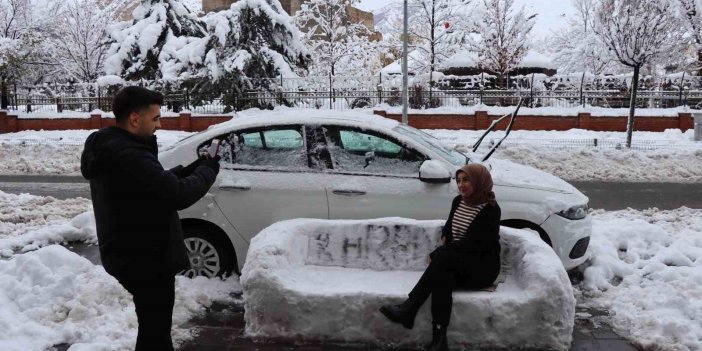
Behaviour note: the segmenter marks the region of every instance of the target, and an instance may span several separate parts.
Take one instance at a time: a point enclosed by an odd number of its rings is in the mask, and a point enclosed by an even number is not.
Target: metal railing
[[[198,105],[194,104],[186,93],[165,95],[164,110],[178,113],[185,109],[197,114],[220,114],[252,107],[270,108],[276,106],[341,110],[372,107],[382,104],[398,107],[401,103],[400,90],[341,90],[333,89],[328,91],[308,90],[249,91],[242,96],[229,101],[236,101],[231,105],[224,104],[223,99],[218,99]],[[592,106],[608,108],[624,108],[629,107],[630,94],[626,91],[614,90],[570,90],[556,91],[534,90],[448,90],[428,89],[416,87],[410,90],[409,97],[410,109],[424,109],[442,107],[454,108],[469,107],[478,105],[495,106],[514,106],[521,97],[525,100],[524,107],[548,107],[571,108],[582,106]],[[107,112],[111,111],[112,96],[80,97],[47,97],[10,96],[8,110],[24,113],[88,113],[97,109]],[[702,90],[666,91],[644,91],[638,91],[636,102],[637,108],[669,108],[681,106],[702,107]]]

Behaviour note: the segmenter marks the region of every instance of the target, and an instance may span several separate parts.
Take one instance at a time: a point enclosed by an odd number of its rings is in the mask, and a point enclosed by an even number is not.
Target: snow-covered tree
[[[23,55],[22,44],[21,40],[4,37],[0,37],[0,76],[2,76],[3,81],[11,77],[16,69],[12,69],[19,66],[19,64]]]
[[[54,47],[52,59],[65,73],[64,77],[69,77],[76,81],[88,82],[93,83],[102,72],[104,63],[109,46],[105,41],[108,26],[118,22],[123,3],[119,1],[108,2],[104,4],[96,0],[68,0],[56,15],[57,26],[55,32],[47,39],[50,45]]]
[[[28,0],[0,0],[0,48],[0,74],[3,84],[9,80],[22,83],[32,84],[42,81],[55,70],[50,59],[52,52],[51,47],[46,44],[45,39],[54,28],[53,16],[62,3],[55,1],[49,1],[38,3]]]
[[[698,0],[679,0],[680,10],[681,16],[689,32],[695,52],[694,67],[701,76],[702,74],[702,2]]]
[[[278,0],[239,0],[228,10],[212,14],[206,19],[209,36],[201,43],[196,42],[179,57],[181,62],[189,62],[187,83],[193,90],[193,96],[196,101],[207,101],[223,96],[225,104],[232,107],[241,107],[241,98],[246,90],[254,89],[261,90],[270,89],[272,79],[278,77],[291,78],[296,77],[308,67],[310,56],[292,19],[282,8]],[[192,57],[200,57],[200,52],[204,53],[202,60],[193,60]]]
[[[555,54],[554,62],[559,65],[561,71],[570,72],[587,72],[595,75],[599,75],[616,65],[607,48],[597,36],[594,31],[597,0],[571,0],[576,12],[575,16],[569,19],[567,28],[552,35],[549,49]]]
[[[370,76],[371,70],[379,68],[379,56],[374,43],[369,40],[372,31],[363,24],[352,20],[349,15],[351,6],[358,4],[359,0],[310,0],[301,6],[301,10],[294,16],[297,24],[304,32],[304,39],[311,52],[316,53],[313,57],[314,63],[311,71],[312,75],[344,75],[351,74],[358,75],[363,72]]]
[[[203,23],[186,8],[180,0],[142,0],[141,4],[133,12],[134,17],[133,21],[127,21],[116,24],[109,29],[108,40],[111,44],[105,64],[105,73],[109,75],[116,75],[128,80],[145,80],[169,82],[176,81],[180,72],[164,71],[164,62],[178,60],[179,50],[188,45],[202,40],[207,34]]]
[[[503,77],[503,81],[506,74],[517,66],[527,53],[530,47],[530,34],[535,22],[535,15],[527,15],[523,7],[516,12],[514,6],[514,0],[483,0],[484,12],[477,29],[478,37],[477,42],[473,44],[475,49],[478,53],[480,64],[485,69]]]
[[[410,0],[407,5],[415,8],[409,20],[408,31],[418,55],[422,58],[418,66],[420,70],[431,74],[436,71],[438,65],[458,52],[466,44],[467,36],[473,29],[475,25],[472,14],[474,10],[471,5],[471,0]]]
[[[679,43],[681,23],[672,15],[675,11],[673,3],[667,0],[601,0],[596,13],[595,32],[617,59],[620,63],[633,69],[633,75],[631,92],[630,109],[627,125],[627,147],[631,147],[631,141],[633,130],[639,76],[641,67],[651,62],[661,55],[675,52]]]

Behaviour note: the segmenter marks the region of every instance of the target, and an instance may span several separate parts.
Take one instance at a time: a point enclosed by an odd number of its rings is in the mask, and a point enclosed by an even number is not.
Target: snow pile
[[[419,221],[395,218],[367,221],[332,221],[300,219],[276,223],[261,232],[252,240],[241,279],[244,290],[246,331],[251,336],[332,340],[348,342],[385,343],[414,345],[428,341],[430,325],[430,303],[424,304],[417,317],[415,331],[410,331],[390,322],[377,311],[380,306],[389,303],[398,303],[404,299],[422,274],[429,253],[437,246],[443,221]],[[497,348],[524,347],[543,349],[567,349],[571,342],[575,312],[575,301],[571,285],[560,261],[551,248],[530,232],[503,227],[501,233],[504,258],[510,263],[505,280],[494,292],[476,291],[455,293],[449,340],[456,344]]]
[[[0,294],[0,350],[9,351],[44,350],[54,345],[63,343],[72,344],[70,350],[133,350],[137,332],[137,320],[130,294],[112,277],[100,267],[58,245],[53,245],[18,256],[8,261],[0,261],[0,281],[4,282]],[[201,313],[215,301],[232,301],[231,293],[242,291],[235,278],[224,281],[199,277],[193,280],[177,276],[176,285],[176,298],[173,317],[174,328],[172,332],[176,343],[192,338],[189,331],[180,327],[194,316]]]
[[[17,195],[0,192],[0,256],[10,257],[16,249],[26,252],[48,244],[70,241],[95,241],[96,237],[94,220],[91,209],[92,205],[90,200],[81,198],[58,200],[52,197],[43,197],[26,194]]]
[[[14,133],[0,134],[0,174],[65,175],[73,175],[80,174],[80,158],[85,140],[95,130],[64,130],[62,131],[25,131]],[[160,148],[163,149],[194,133],[178,131],[164,131],[160,130],[156,132]]]
[[[519,112],[519,116],[565,116],[576,117],[580,113],[589,113],[593,116],[600,117],[627,117],[629,114],[629,108],[607,108],[588,105],[584,107],[537,107],[533,108],[525,107],[520,108]],[[514,112],[515,106],[498,106],[474,105],[472,106],[450,107],[441,107],[429,109],[409,109],[408,113],[412,115],[439,115],[443,114],[464,115],[473,115],[477,111],[485,111],[491,116],[500,116]],[[677,107],[673,108],[636,108],[636,118],[655,117],[678,117],[680,113],[698,113],[702,111],[694,110],[687,107]],[[373,108],[376,110],[381,110],[391,114],[402,114],[402,106],[391,106],[387,104],[381,104]]]
[[[568,180],[589,181],[632,182],[674,182],[699,183],[702,179],[702,148],[688,149],[662,149],[643,152],[634,150],[613,150],[583,149],[566,152],[557,149],[539,148],[523,145],[515,147],[506,148],[496,153],[495,157],[513,160],[514,162],[540,169]]]
[[[662,212],[654,208],[643,211],[628,210],[611,212],[595,211],[589,261],[584,267],[584,280],[581,284],[579,300],[584,307],[593,306],[610,311],[612,322],[617,332],[645,349],[668,350],[702,350],[702,264],[702,210],[684,208]]]
[[[492,158],[507,160],[539,169],[570,181],[640,181],[663,182],[702,182],[702,143],[693,141],[694,131],[690,130],[684,133],[676,129],[670,129],[663,132],[634,132],[632,149],[617,149],[617,145],[625,145],[626,135],[622,132],[602,132],[575,129],[563,132],[547,131],[513,131],[496,152]],[[472,149],[473,144],[484,131],[457,130],[424,130],[448,146],[466,152]],[[490,147],[504,136],[504,131],[497,131],[488,135],[481,145],[479,153],[486,153]]]

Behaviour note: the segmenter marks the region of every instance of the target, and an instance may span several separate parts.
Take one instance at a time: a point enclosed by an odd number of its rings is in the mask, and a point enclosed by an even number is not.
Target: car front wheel
[[[179,273],[185,276],[191,278],[198,276],[203,276],[208,278],[221,277],[229,274],[233,267],[233,258],[227,247],[219,237],[204,226],[194,225],[184,226],[185,245],[190,262],[191,268]]]

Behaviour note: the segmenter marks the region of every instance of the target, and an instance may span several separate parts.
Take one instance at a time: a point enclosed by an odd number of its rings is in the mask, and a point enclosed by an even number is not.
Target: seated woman
[[[501,211],[495,199],[492,178],[487,168],[480,164],[469,164],[456,172],[456,180],[460,195],[453,200],[452,207],[441,237],[443,244],[430,254],[429,265],[415,287],[409,294],[409,299],[398,305],[384,305],[379,310],[393,322],[402,324],[405,328],[412,329],[417,311],[431,294],[432,330],[432,342],[424,349],[429,350],[448,350],[446,331],[450,318],[452,306],[452,291],[456,285],[472,289],[482,289],[492,285],[500,272],[500,251],[499,234]]]

